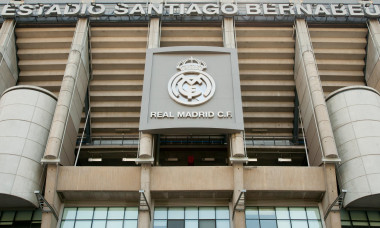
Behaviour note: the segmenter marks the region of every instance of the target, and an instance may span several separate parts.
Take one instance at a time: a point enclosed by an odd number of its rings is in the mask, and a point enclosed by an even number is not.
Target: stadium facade
[[[52,1],[42,0],[1,0],[0,4],[1,16],[0,45],[0,227],[158,227],[256,228],[380,227],[380,1],[334,1],[265,0],[245,1],[143,1],[83,0]]]

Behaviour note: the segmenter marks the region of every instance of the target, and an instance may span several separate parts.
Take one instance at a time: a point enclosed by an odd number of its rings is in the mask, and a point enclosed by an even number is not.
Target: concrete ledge
[[[67,166],[59,167],[59,175],[58,179],[57,192],[74,191],[82,191],[101,192],[134,191],[138,192],[140,188],[140,174],[141,170],[140,167],[90,167],[86,166],[80,167]]]
[[[289,167],[267,166],[260,167],[244,167],[244,179],[245,187],[247,191],[260,191],[283,192],[287,191],[290,192],[296,191],[307,192],[325,192],[326,189],[325,184],[325,180],[322,167]]]
[[[153,167],[151,175],[151,191],[209,191],[207,190],[223,191],[228,190],[233,191],[233,166],[195,166],[193,167]]]
[[[57,191],[67,200],[77,200],[81,201],[90,200],[137,200],[139,195],[141,167],[71,167],[64,166],[59,168],[59,173]],[[183,167],[152,167],[150,188],[154,198],[159,199],[192,198],[228,198],[232,197],[233,187],[233,166],[203,166]],[[255,200],[258,196],[262,199],[268,198],[275,199],[308,199],[319,200],[326,190],[324,176],[322,167],[244,167],[244,181],[248,200]]]

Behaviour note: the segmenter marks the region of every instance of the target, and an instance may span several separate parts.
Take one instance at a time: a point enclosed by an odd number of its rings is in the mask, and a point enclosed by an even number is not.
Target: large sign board
[[[148,49],[147,53],[145,69],[140,121],[140,130],[149,133],[183,133],[206,134],[215,133],[238,132],[244,129],[240,84],[237,55],[236,49],[212,47],[171,47],[167,48]]]
[[[118,18],[134,16],[183,17],[206,16],[210,17],[221,16],[263,16],[267,17],[280,16],[315,17],[347,17],[380,18],[380,0],[367,1],[365,0],[349,1],[322,0],[308,1],[294,0],[282,1],[270,0],[262,2],[257,0],[250,3],[219,3],[221,2],[183,3],[165,1],[165,3],[151,3],[147,2],[141,3],[105,1],[108,3],[101,2],[81,3],[70,0],[59,2],[40,0],[42,1],[26,0],[25,3],[18,1],[11,1],[8,3],[0,1],[0,13],[2,18],[30,18],[31,20],[40,17],[64,17],[68,18],[73,17],[109,17],[109,20],[116,20]]]

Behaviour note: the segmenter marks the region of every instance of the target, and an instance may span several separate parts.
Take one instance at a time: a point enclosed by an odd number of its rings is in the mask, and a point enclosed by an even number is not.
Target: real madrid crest
[[[175,101],[181,104],[191,106],[199,105],[204,103],[211,99],[215,92],[215,82],[211,76],[207,73],[203,71],[207,68],[206,62],[191,57],[178,63],[177,69],[181,71],[177,73],[170,78],[168,85],[168,91],[171,98]]]

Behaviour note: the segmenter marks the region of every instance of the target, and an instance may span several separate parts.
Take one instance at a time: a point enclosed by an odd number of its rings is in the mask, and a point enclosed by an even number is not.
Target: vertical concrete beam
[[[223,30],[224,43],[224,47],[229,48],[235,48],[236,46],[235,36],[234,27],[234,18],[230,17],[232,18],[224,18],[223,21],[223,26],[224,32]]]
[[[72,165],[75,159],[74,154],[76,143],[76,139],[78,132],[83,108],[85,103],[85,99],[89,78],[88,42],[88,21],[84,18],[77,19],[78,20],[71,47],[64,75],[52,124],[44,156],[44,159],[59,159],[62,165]]]
[[[151,18],[150,23],[149,30],[148,43],[147,47],[150,48],[158,48],[160,45],[160,22],[159,18]],[[141,133],[140,140],[139,157],[142,158],[150,158],[153,156],[152,153],[152,149],[153,143],[152,145],[153,138],[152,134]]]
[[[16,52],[16,45],[15,41],[14,28],[15,24],[14,20],[5,20],[1,26],[0,35],[0,96],[7,89],[11,87],[16,85],[18,78],[18,72]]]
[[[153,210],[151,196],[150,191],[151,165],[150,163],[141,164],[141,188],[144,192],[148,202],[151,208],[151,214],[153,214]],[[150,21],[148,41],[147,48],[158,48],[160,45],[160,22],[159,18],[151,18]],[[153,135],[151,134],[141,133],[140,138],[139,158],[153,158],[152,150],[153,152]],[[149,211],[143,210],[139,210],[138,227],[141,228],[147,228],[151,227],[151,219]]]
[[[234,189],[232,203],[233,201],[233,209],[237,202],[239,206],[245,208],[245,205],[242,205],[238,202],[239,196],[241,192],[244,188],[244,174],[243,170],[244,168],[242,163],[235,163],[233,164],[234,176]],[[236,210],[235,213],[233,220],[233,227],[236,228],[246,228],[245,219],[245,210]]]
[[[45,194],[44,196],[45,198],[58,214],[62,203],[56,191],[56,187],[58,182],[58,178],[57,180],[59,169],[59,165],[48,164],[47,167],[46,183],[45,188]],[[53,213],[43,213],[42,215],[42,219],[41,228],[53,228],[57,227],[57,222],[58,222],[54,216]]]
[[[366,61],[366,65],[365,78],[367,85],[375,89],[379,92],[380,92],[380,26],[379,21],[375,19],[370,19],[368,25],[369,32],[368,39],[367,54]]]
[[[336,175],[335,170],[335,164],[324,164],[324,171],[325,179],[326,191],[322,200],[323,215],[324,213],[324,216],[327,212],[328,207],[331,205],[338,196],[337,187]],[[341,228],[341,221],[340,212],[338,211],[331,211],[325,221],[326,227],[329,228]]]
[[[312,47],[306,22],[304,19],[296,19],[296,35],[295,68],[294,77],[295,79],[297,92],[300,103],[300,108],[303,119],[304,126],[309,149],[310,164],[317,166],[321,164],[323,159],[333,159],[338,158],[337,150],[329,117],[317,66]]]
[[[88,43],[88,24],[87,19],[82,18],[78,20],[71,47],[59,95],[58,100],[53,119],[44,156],[45,160],[54,159],[58,159],[62,165],[72,165],[74,162],[74,151],[83,107],[88,84],[89,76]],[[62,203],[56,191],[58,173],[60,169],[58,165],[48,164],[45,192],[45,198],[51,206],[52,204],[58,215]],[[57,223],[52,213],[44,213],[42,219],[42,223],[41,227],[46,228],[51,228],[56,227]],[[60,150],[62,144],[62,153]]]
[[[151,213],[153,213],[153,208],[151,203],[150,184],[150,180],[151,174],[150,176],[151,170],[151,164],[147,163],[148,164],[141,164],[141,189],[144,190],[145,195],[149,205],[150,205],[151,209]],[[139,212],[138,225],[139,228],[148,228],[150,227],[151,219],[150,214],[148,210],[140,210]]]
[[[152,156],[153,142],[153,138],[152,134],[141,133],[140,138],[139,154],[139,158],[151,158]]]
[[[234,189],[232,201],[232,209],[233,209],[239,197],[241,191],[244,187],[243,164],[240,162],[233,162],[234,178]],[[236,48],[236,44],[234,28],[234,18],[223,18],[223,29],[224,47],[229,48]],[[245,157],[244,144],[244,139],[242,133],[235,133],[230,136],[231,150],[232,150],[231,155],[233,157]],[[233,222],[233,228],[246,228],[245,221],[245,210],[237,210],[234,215]]]
[[[150,21],[149,33],[148,42],[148,48],[159,48],[160,46],[160,22],[159,18],[152,18]]]
[[[224,18],[223,21],[223,29],[224,47],[229,48],[236,48],[235,41],[234,23],[234,19],[232,18]],[[243,157],[245,156],[244,147],[244,141],[243,134],[241,133],[234,133],[236,134],[231,134],[230,140],[231,146],[232,151],[231,154],[233,157]]]

